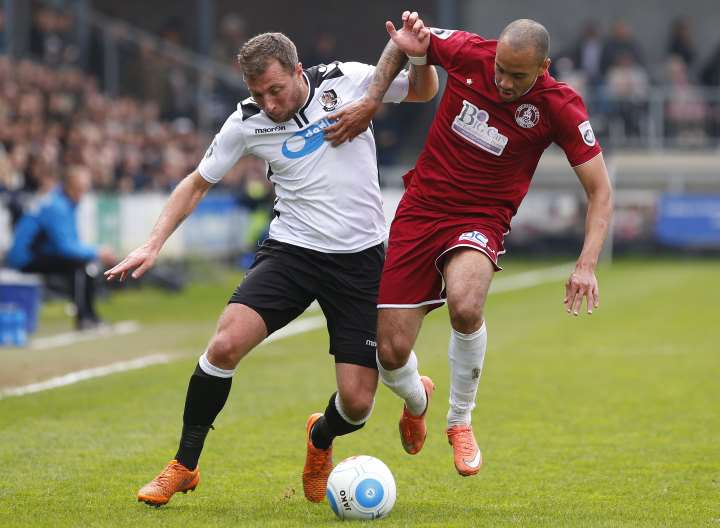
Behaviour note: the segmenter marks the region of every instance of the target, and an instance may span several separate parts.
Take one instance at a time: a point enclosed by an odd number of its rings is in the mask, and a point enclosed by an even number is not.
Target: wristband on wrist
[[[411,64],[420,66],[421,65],[426,65],[427,63],[427,55],[419,56],[411,56],[407,55],[408,59]]]

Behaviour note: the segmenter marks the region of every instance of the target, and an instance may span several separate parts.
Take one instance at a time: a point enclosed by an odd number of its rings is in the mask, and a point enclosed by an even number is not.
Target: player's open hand
[[[575,271],[571,274],[565,285],[565,292],[564,303],[567,313],[577,316],[582,308],[583,299],[586,298],[587,302],[587,313],[591,315],[594,309],[599,307],[599,292],[597,280],[592,270],[576,267]]]
[[[129,272],[132,278],[137,279],[141,277],[149,268],[153,266],[159,252],[146,245],[143,245],[132,251],[127,257],[110,269],[104,272],[107,281],[117,280],[123,282],[127,277]]]
[[[394,44],[402,51],[408,55],[420,57],[426,55],[430,40],[430,31],[419,17],[417,12],[404,11],[402,15],[402,27],[397,31],[392,21],[386,21],[386,29]]]
[[[368,128],[373,117],[381,105],[366,97],[364,97],[354,102],[347,105],[340,110],[329,117],[333,124],[324,129],[324,135],[326,140],[331,142],[335,148],[346,141],[350,141],[363,132]]]

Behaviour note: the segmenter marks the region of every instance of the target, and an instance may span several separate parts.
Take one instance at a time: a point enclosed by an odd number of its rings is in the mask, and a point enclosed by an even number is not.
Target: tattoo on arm
[[[408,80],[414,92],[417,93],[418,81],[417,71],[415,67],[411,64],[409,70]]]
[[[401,70],[406,61],[406,55],[390,40],[384,50],[377,64],[374,74],[367,91],[368,97],[377,103],[381,103],[383,98],[391,83]]]

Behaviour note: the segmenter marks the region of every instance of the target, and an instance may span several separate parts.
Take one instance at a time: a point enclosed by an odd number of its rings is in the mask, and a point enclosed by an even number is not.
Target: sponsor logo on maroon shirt
[[[508,142],[508,138],[497,131],[497,128],[488,125],[489,115],[487,111],[480,109],[466,100],[463,100],[463,106],[461,112],[455,118],[452,124],[452,130],[459,135],[471,143],[496,156],[500,156]]]

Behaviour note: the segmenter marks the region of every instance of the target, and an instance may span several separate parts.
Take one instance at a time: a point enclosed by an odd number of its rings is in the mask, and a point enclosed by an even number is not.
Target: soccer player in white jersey
[[[324,499],[328,474],[332,468],[332,439],[362,428],[371,413],[378,381],[375,356],[376,300],[384,257],[385,221],[382,212],[374,138],[370,130],[338,148],[324,141],[324,129],[331,123],[326,117],[364,94],[376,68],[355,62],[320,65],[304,70],[298,59],[295,45],[282,33],[265,33],[248,40],[237,56],[252,97],[239,104],[212,142],[198,168],[184,179],[172,193],[146,243],[129,254],[121,263],[106,272],[108,280],[140,277],[154,263],[165,241],[210,189],[242,156],[253,154],[268,162],[277,197],[268,239],[263,243],[244,281],[237,287],[219,320],[216,331],[190,379],[186,399],[181,440],[176,456],[156,478],[140,489],[137,499],[157,507],[168,502],[174,493],[194,489],[199,481],[198,460],[207,434],[229,395],[232,376],[240,359],[272,333],[299,316],[316,299],[327,318],[331,353],[334,357],[337,385],[324,413],[311,414],[306,423],[306,463],[302,474],[305,498],[316,503]],[[431,66],[411,66],[408,72],[393,80],[385,101],[427,101],[437,93],[437,74]],[[401,33],[416,38],[427,31],[416,15],[405,20]],[[380,75],[383,63],[376,67]]]

